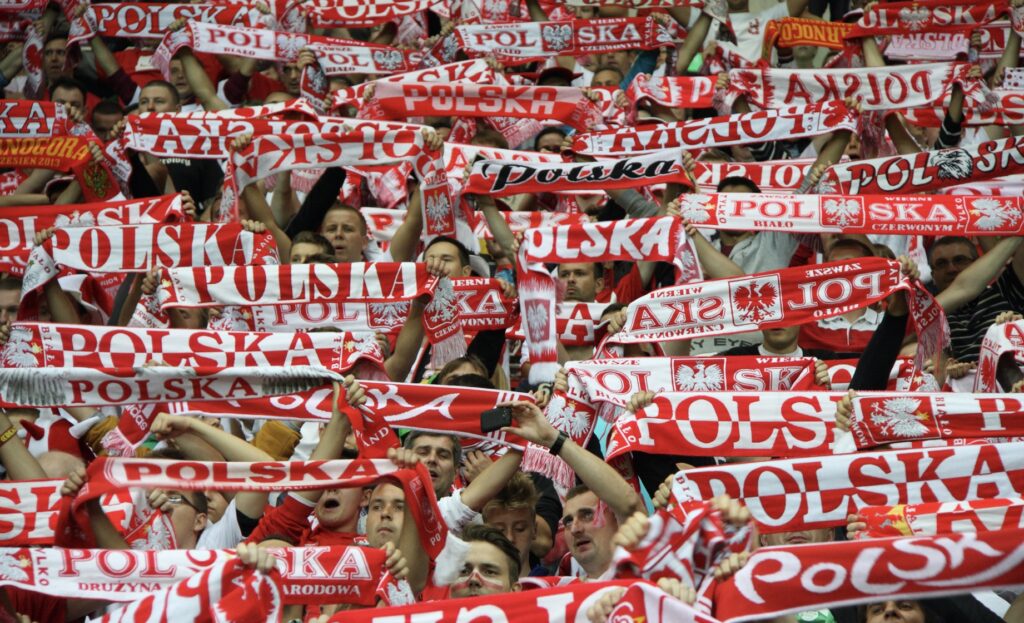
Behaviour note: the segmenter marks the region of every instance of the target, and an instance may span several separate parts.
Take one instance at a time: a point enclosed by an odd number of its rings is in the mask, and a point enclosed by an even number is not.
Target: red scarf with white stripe
[[[856,534],[857,539],[900,536],[924,536],[972,532],[981,533],[1024,528],[1024,500],[1000,498],[977,500],[965,502],[930,503],[894,506],[872,506],[860,508],[857,513],[868,526]]]
[[[1000,360],[1006,355],[1012,352],[1014,360],[1024,359],[1024,321],[1015,321],[1001,324],[994,324],[989,327],[983,339],[979,356],[974,388],[974,392],[1000,392],[997,375]]]
[[[875,303],[900,290],[909,290],[908,305],[920,339],[917,355],[918,364],[936,355],[949,341],[949,329],[941,308],[919,282],[911,282],[902,277],[898,262],[877,258],[867,258],[819,265],[789,268],[731,279],[722,279],[663,288],[629,303],[625,327],[610,338],[613,343],[635,343],[682,339],[798,325],[812,320],[826,318]]]
[[[273,19],[250,5],[240,4],[152,4],[123,2],[91,4],[87,7],[84,14],[71,21],[68,42],[73,45],[97,35],[105,37],[143,39],[162,38],[172,23],[178,19],[193,20],[212,24],[227,25],[235,24],[248,27],[272,26]]]
[[[706,76],[663,76],[656,79],[642,73],[636,76],[625,92],[627,99],[635,106],[640,103],[650,101],[662,106],[688,109],[713,107],[716,93],[715,86],[716,82],[714,78]]]
[[[375,86],[387,82],[447,83],[464,82],[479,84],[489,84],[494,82],[494,71],[481,59],[463,61],[381,77],[349,87],[338,89],[332,93],[333,101],[332,106],[336,108],[348,105],[361,106],[366,89],[371,85]]]
[[[916,0],[912,2],[894,2],[873,6],[863,14],[846,36],[851,39],[872,36],[901,35],[909,33],[969,32],[1005,17],[1010,17],[1015,30],[1021,31],[1021,11],[1013,9],[1007,0],[998,0],[991,2],[975,2],[968,5],[951,5],[941,0]]]

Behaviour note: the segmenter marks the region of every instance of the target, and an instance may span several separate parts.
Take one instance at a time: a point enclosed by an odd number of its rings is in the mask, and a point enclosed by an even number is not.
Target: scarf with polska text
[[[220,265],[256,262],[276,262],[276,249],[270,233],[256,234],[244,231],[241,224],[204,224],[180,223],[170,225],[152,224],[59,228],[40,245],[34,247],[30,253],[22,284],[22,308],[27,314],[35,311],[40,290],[63,270],[74,270],[92,273],[144,273],[156,266]]]
[[[908,291],[908,305],[920,342],[916,357],[917,366],[937,355],[949,342],[949,329],[943,310],[920,282],[911,282],[901,275],[898,262],[879,258],[865,258],[818,265],[787,268],[731,279],[720,279],[664,288],[650,293],[630,303],[625,325],[621,331],[610,337],[610,342],[626,344],[683,339],[797,325],[833,316],[873,304],[900,290]]]
[[[836,392],[707,392],[696,389],[691,392],[659,393],[650,405],[637,412],[625,411],[615,422],[608,442],[607,457],[612,459],[631,452],[654,454],[691,456],[760,457],[769,456],[780,457],[817,456],[829,453],[835,436],[835,405],[844,395]]]
[[[856,194],[848,195],[792,195],[782,196],[759,193],[707,193],[680,195],[680,217],[701,228],[734,230],[783,231],[794,233],[823,233],[942,236],[1003,236],[1024,234],[1024,201],[1018,198],[969,197],[949,195],[914,196],[912,202],[901,196]]]
[[[844,447],[848,451],[861,450],[891,443],[913,440],[942,439],[966,440],[1024,436],[1024,403],[1016,398],[1017,394],[967,394],[950,392],[938,393],[871,393],[858,394],[854,399],[849,431],[856,448]]]
[[[997,378],[997,372],[1000,361],[1004,356],[1012,353],[1013,360],[1018,362],[1024,359],[1024,321],[1014,321],[1001,324],[992,324],[988,329],[982,341],[974,387],[974,392],[1000,392],[1000,387]]]
[[[619,51],[625,49],[640,49],[647,50],[674,46],[676,40],[684,35],[673,20],[668,27],[649,17],[626,17],[620,18],[578,19],[556,22],[527,22],[484,24],[466,24],[457,26],[454,33],[461,49],[471,56],[492,55],[506,66],[519,65],[535,61],[542,61],[555,56],[582,56]]]
[[[422,133],[408,130],[381,131],[366,127],[343,134],[310,134],[256,137],[246,148],[232,153],[225,176],[224,194],[221,203],[222,217],[237,211],[237,203],[243,189],[250,183],[283,171],[324,166],[346,166],[379,168],[390,163],[410,163],[420,182],[419,187],[426,224],[425,229],[429,236],[444,235],[458,236],[455,206],[448,189],[441,153],[426,150]]]
[[[392,0],[372,0],[368,2],[354,1],[334,2],[327,4],[310,6],[307,17],[309,25],[315,28],[326,28],[345,27],[368,28],[389,22],[401,17],[420,13],[433,8],[436,0],[403,0],[399,2]]]
[[[557,359],[555,312],[556,298],[555,282],[542,264],[622,260],[670,262],[674,264],[679,282],[684,282],[701,275],[696,253],[679,220],[671,217],[656,217],[526,230],[517,256],[519,281],[518,288],[522,316],[526,326],[525,336],[531,364],[529,376],[531,384],[551,380],[558,368]]]
[[[474,162],[468,184],[463,188],[464,193],[501,197],[526,193],[537,193],[570,190],[581,192],[601,192],[607,190],[626,189],[666,183],[680,184],[692,189],[692,179],[685,166],[682,149],[667,149],[662,151],[612,161],[545,163],[537,164],[508,160],[482,160]]]
[[[714,597],[714,615],[725,623],[760,621],[812,609],[883,602],[894,599],[916,599],[956,595],[978,591],[1018,586],[1024,571],[1024,529],[980,533],[968,532],[951,535],[873,539],[868,542],[844,541],[759,548],[735,575],[717,585]]]
[[[813,159],[793,159],[761,162],[706,162],[698,160],[695,164],[694,178],[699,192],[709,194],[717,192],[718,184],[727,177],[738,176],[752,180],[765,193],[776,193],[792,194],[799,191],[813,164]],[[681,195],[681,199],[685,199],[685,195]]]
[[[390,460],[369,460],[365,459],[292,462],[267,461],[250,463],[238,462],[216,462],[100,457],[89,464],[86,482],[74,499],[65,498],[61,517],[65,519],[64,508],[68,509],[67,519],[77,521],[79,527],[87,529],[88,520],[82,521],[82,513],[87,513],[85,502],[115,490],[129,488],[201,491],[211,489],[222,491],[290,491],[358,487],[374,484],[383,478],[398,480],[405,493],[406,505],[419,532],[421,545],[434,560],[445,546],[447,530],[439,512],[429,474],[423,464],[417,464],[415,469],[398,469]]]
[[[998,497],[1018,497],[1024,477],[1024,443],[1015,442],[845,454],[697,468],[677,473],[673,486],[673,496],[678,500],[704,500],[723,493],[743,501],[763,533],[845,526],[847,516],[862,506],[966,501]]]
[[[866,10],[845,36],[849,39],[921,32],[933,33],[948,32],[969,32],[1002,18],[1009,17],[1013,29],[1019,33],[1024,29],[1024,11],[1013,8],[1007,0],[974,2],[968,5],[952,5],[942,0],[915,0],[911,2],[890,2],[883,5],[875,5]]]
[[[130,550],[33,548],[29,549],[2,548],[0,554],[5,572],[0,584],[53,596],[121,602],[130,602],[145,598],[155,589],[164,588],[236,558],[233,551],[227,550],[162,550],[134,551]],[[303,547],[271,548],[267,551],[276,558],[284,604],[315,604],[345,603],[363,606],[374,606],[383,582],[389,581],[384,569],[385,555],[382,549],[357,546],[307,546]],[[135,571],[129,575],[118,573],[116,569],[129,567]]]
[[[490,84],[494,82],[494,70],[488,67],[483,58],[440,65],[433,67],[384,76],[349,87],[345,87],[332,92],[332,109],[349,105],[360,106],[370,85],[377,85],[384,82],[450,83],[463,82],[478,84]]]
[[[14,100],[0,99],[0,138],[53,138],[62,136],[77,135],[86,130],[78,126],[68,117],[65,106],[46,101]]]
[[[373,97],[361,110],[361,116],[396,119],[417,116],[455,115],[465,117],[504,117],[540,120],[556,120],[583,132],[602,122],[601,110],[577,87],[483,85],[468,83],[431,83],[385,82],[377,85]]]
[[[0,248],[0,271],[23,276],[36,234],[50,228],[80,227],[175,223],[184,220],[180,195],[166,195],[134,200],[65,205],[27,206],[9,206],[0,213],[0,231],[5,232],[3,244]]]
[[[375,263],[343,263],[331,264],[252,266],[233,266],[172,269],[163,273],[158,298],[160,307],[207,307],[221,305],[249,306],[344,302],[351,301],[375,304],[412,301],[426,295],[431,299],[423,311],[423,328],[432,347],[435,362],[441,365],[465,353],[466,344],[459,321],[459,304],[450,279],[429,275],[423,263]]]
[[[323,71],[328,75],[347,73],[389,74],[414,69],[419,55],[387,46],[307,34],[277,32],[270,30],[187,21],[182,29],[165,34],[153,55],[153,64],[170,80],[170,62],[181,48],[188,47],[195,52],[234,56],[287,63],[295,61],[300,50],[307,48],[314,52]]]
[[[603,326],[600,322],[604,309],[608,307],[609,303],[585,303],[569,301],[563,301],[555,305],[555,323],[558,341],[567,346],[596,346],[603,335]],[[526,339],[520,315],[506,333],[506,339],[522,341]]]
[[[808,106],[784,106],[777,109],[730,115],[659,125],[648,129],[624,128],[598,131],[574,136],[572,146],[574,152],[591,155],[621,155],[642,153],[669,148],[691,149],[724,146],[821,135],[838,130],[856,131],[859,127],[859,116],[850,111],[842,101],[830,101]]]
[[[992,90],[992,101],[981,104],[974,102],[964,102],[963,109],[963,125],[969,126],[998,125],[1015,125],[1024,123],[1024,94],[1018,89],[1001,88]],[[902,111],[907,120],[914,124],[929,127],[941,127],[945,116],[945,111],[948,105],[934,107],[913,109]]]
[[[448,182],[454,194],[462,194],[467,181],[465,173],[477,159],[498,160],[507,160],[519,163],[542,164],[563,163],[561,156],[557,154],[506,149],[446,142],[443,148],[443,155]],[[525,212],[521,214],[542,214],[546,212]],[[502,214],[519,214],[515,212],[502,211]]]
[[[689,109],[713,107],[716,93],[715,79],[708,76],[663,76],[655,78],[648,74],[637,74],[626,90],[625,95],[634,107],[638,104],[649,101],[665,107]]]
[[[236,25],[248,27],[273,27],[273,18],[265,15],[253,6],[240,3],[234,4],[152,4],[123,2],[89,4],[83,14],[71,21],[68,39],[68,45],[74,45],[98,35],[105,37],[141,39],[162,38],[172,23],[179,19],[192,20],[221,25]]]
[[[856,539],[908,536],[926,536],[969,532],[980,533],[1024,529],[1024,500],[1017,498],[1010,499],[1000,498],[977,500],[965,502],[929,503],[894,506],[869,506],[858,509],[857,513],[867,525],[866,529],[859,531],[856,535]]]
[[[847,44],[844,40],[853,26],[843,22],[827,22],[820,20],[795,17],[787,17],[780,19],[771,19],[765,25],[765,29],[762,58],[770,61],[773,48],[792,48],[798,46],[811,46],[837,50],[843,49]]]
[[[962,32],[952,33],[904,33],[892,36],[883,51],[887,58],[900,61],[914,60],[933,61],[942,61],[962,55],[966,57],[970,48],[970,33]],[[1011,30],[1005,23],[993,23],[974,29],[981,32],[982,45],[977,56],[981,60],[991,60],[1000,58],[1005,49]]]
[[[770,109],[801,105],[809,106],[821,101],[840,100],[850,97],[859,98],[863,111],[886,110],[927,106],[942,98],[957,83],[961,84],[966,100],[985,101],[990,94],[980,78],[969,78],[967,73],[971,65],[964,63],[932,63],[928,64],[846,69],[815,69],[811,70],[766,68],[756,69],[734,69],[729,72],[729,103],[740,94],[745,94],[754,103],[763,108]]]
[[[864,194],[914,194],[931,191],[955,185],[1024,173],[1024,137],[1009,138],[985,142],[966,148],[958,147],[905,155],[853,161],[832,165],[822,175],[817,187],[819,192],[827,194],[836,193],[855,195]]]

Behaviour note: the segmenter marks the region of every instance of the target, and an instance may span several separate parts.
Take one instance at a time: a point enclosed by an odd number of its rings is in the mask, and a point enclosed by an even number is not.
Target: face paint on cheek
[[[608,507],[603,501],[599,499],[594,511],[595,513],[593,524],[594,528],[603,528],[606,524],[606,512]]]
[[[474,582],[481,587],[497,591],[504,590],[505,587],[499,582],[485,578],[475,569],[468,577],[461,578],[456,582],[451,585],[451,590],[455,592],[468,589],[469,585]]]

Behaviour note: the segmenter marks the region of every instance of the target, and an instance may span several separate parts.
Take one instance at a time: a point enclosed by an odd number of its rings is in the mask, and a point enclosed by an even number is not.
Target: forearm
[[[251,217],[263,223],[274,239],[282,258],[290,258],[291,238],[279,227],[267,202],[264,194],[256,183],[247,185],[243,192],[242,197]]]
[[[705,278],[718,279],[736,277],[745,275],[743,269],[718,250],[702,235],[698,233],[693,239],[701,265],[705,273]]]
[[[23,194],[38,193],[42,192],[47,182],[56,175],[56,171],[47,169],[33,169],[15,190],[13,194]]]
[[[393,261],[398,262],[413,262],[417,254],[418,244],[424,227],[421,196],[418,183],[409,189],[409,199],[406,214],[402,223],[396,231],[389,248]]]
[[[514,235],[510,227],[498,209],[492,198],[484,196],[478,196],[477,202],[478,208],[482,211],[487,222],[488,227],[494,239],[506,253],[511,254],[515,246],[515,240]]]
[[[415,362],[418,353],[423,343],[424,333],[422,322],[423,303],[415,299],[411,304],[409,315],[397,338],[394,351],[391,356],[386,359],[384,363],[386,375],[393,381],[402,382],[406,380]]]
[[[1003,239],[990,251],[980,257],[958,275],[950,285],[935,297],[948,315],[979,295],[995,277],[999,271],[1014,254],[1020,246],[1022,239],[1017,237]]]
[[[175,57],[181,60],[185,77],[191,88],[196,98],[209,113],[227,109],[228,105],[217,96],[216,87],[190,49],[182,48]]]
[[[693,28],[689,30],[685,39],[679,48],[676,61],[676,69],[677,75],[685,71],[693,60],[697,53],[703,49],[704,42],[710,30],[712,19],[707,13],[702,13],[695,24]],[[685,26],[685,22],[681,25]]]
[[[862,353],[848,388],[858,390],[884,391],[888,385],[890,372],[899,355],[907,325],[908,317],[904,311],[903,315],[896,316],[886,313]]]
[[[80,324],[80,318],[74,304],[69,296],[61,287],[58,279],[51,279],[44,287],[45,296],[48,304],[52,320],[57,323],[72,324]]]
[[[13,481],[28,480],[43,480],[49,478],[35,458],[28,450],[22,441],[15,434],[0,445],[0,460],[7,472],[9,479]],[[0,412],[0,434],[13,428],[13,424],[5,413]]]
[[[624,518],[644,509],[643,504],[636,492],[616,471],[612,466],[570,440],[567,440],[558,455],[575,471],[578,478],[601,500],[607,503],[619,518]]]
[[[478,512],[482,510],[484,505],[498,494],[519,468],[522,458],[522,452],[515,450],[509,449],[506,454],[483,470],[461,493],[461,500],[467,506]]]
[[[622,208],[630,218],[637,218],[652,217],[658,215],[661,209],[657,204],[647,200],[642,194],[632,189],[605,190],[614,202]]]
[[[97,545],[101,549],[107,549],[126,550],[130,548],[123,536],[117,531],[97,499],[86,501],[90,526]]]
[[[885,120],[886,129],[896,148],[898,153],[901,155],[913,154],[922,150],[906,128],[899,113],[892,112],[886,115]]]
[[[307,230],[318,232],[324,217],[337,200],[340,191],[347,175],[341,167],[333,167],[325,170],[305,198],[299,211],[285,229],[285,233],[290,237],[294,237],[298,232]]]
[[[228,461],[245,462],[270,461],[274,458],[264,451],[243,440],[221,429],[197,419],[189,418],[189,432],[197,438],[208,444]]]
[[[863,37],[861,41],[864,58],[865,67],[884,67],[886,64],[883,56],[874,37]]]

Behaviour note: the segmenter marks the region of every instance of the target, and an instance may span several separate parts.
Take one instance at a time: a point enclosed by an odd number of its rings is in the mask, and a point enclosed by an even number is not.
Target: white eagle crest
[[[355,351],[361,353],[367,354],[380,353],[380,345],[378,342],[374,333],[360,333],[362,334],[355,335],[352,344]]]
[[[458,40],[453,32],[443,40],[441,50],[441,56],[445,63],[454,61],[459,50]]]
[[[870,415],[871,421],[885,433],[904,438],[916,438],[928,434],[929,430],[922,422],[928,420],[928,414],[918,413],[921,403],[920,399],[908,398],[893,398],[885,400],[880,404],[873,405]]]
[[[450,205],[444,194],[433,194],[426,198],[426,210],[428,219],[435,222],[443,222],[451,212]]]
[[[375,63],[385,71],[393,71],[401,68],[403,61],[403,54],[398,50],[373,50],[372,57]]]
[[[32,332],[23,326],[14,326],[11,330],[9,338],[3,350],[3,364],[10,367],[23,368],[37,366],[37,358],[35,352],[35,348],[39,348],[37,344],[34,348],[31,341]]]
[[[899,17],[902,22],[907,25],[911,31],[916,31],[920,30],[926,25],[930,18],[931,13],[926,7],[904,7],[899,12]]]
[[[171,52],[175,52],[181,45],[190,44],[192,43],[192,32],[186,23],[186,26],[178,30],[172,32],[166,41],[167,47]]]
[[[309,76],[308,81],[308,89],[316,93],[322,93],[327,91],[327,83],[325,73],[317,66],[309,66],[309,71],[305,73]]]
[[[130,548],[137,551],[156,550],[164,550],[173,549],[173,545],[171,541],[171,533],[167,522],[169,521],[165,515],[161,514],[154,517],[152,521],[141,528],[142,537],[134,540],[130,544]]]
[[[974,200],[971,211],[979,216],[975,224],[980,229],[989,230],[1000,229],[1009,220],[1012,225],[1018,223],[1021,215],[1012,202],[1005,203],[999,199],[985,197]]]
[[[88,136],[93,133],[92,129],[88,124],[84,123],[77,123],[70,127],[69,132],[71,136],[81,137]]]
[[[547,48],[554,51],[561,51],[569,48],[571,44],[573,35],[572,26],[567,24],[556,24],[554,25],[545,25],[541,27],[541,38],[547,44]]]
[[[709,365],[699,361],[692,368],[688,365],[680,365],[675,376],[677,391],[695,392],[700,391],[720,391],[725,389],[724,376],[721,366],[714,364]]]
[[[416,603],[416,599],[407,581],[403,579],[387,584],[388,605],[395,606],[412,604]]]
[[[534,342],[538,342],[547,340],[549,336],[549,314],[543,302],[536,301],[528,303],[525,316],[526,328],[529,333],[530,340]]]
[[[278,33],[275,40],[278,56],[284,60],[291,61],[297,58],[300,51],[308,45],[308,39],[305,35],[293,33]]]
[[[823,208],[826,214],[840,227],[844,227],[857,222],[857,217],[861,210],[859,202],[851,198],[845,199],[829,199],[824,202]]]
[[[379,323],[386,327],[393,327],[401,325],[405,320],[408,314],[408,308],[409,304],[405,302],[399,303],[369,303],[371,314],[375,323]]]
[[[66,404],[67,398],[64,388],[68,386],[66,370],[59,368],[0,368],[0,394],[5,401],[26,406],[49,406]]]
[[[939,179],[961,180],[970,178],[973,171],[973,164],[971,154],[963,149],[955,148],[929,152],[927,166],[934,166],[938,168],[937,175]]]
[[[830,176],[826,177],[824,173],[817,184],[816,189],[817,194],[834,194],[838,192],[838,189],[835,182],[835,178]]]
[[[56,227],[90,227],[96,225],[95,217],[92,213],[76,211],[69,215],[62,214],[57,216],[54,225]]]
[[[700,224],[709,221],[711,217],[710,202],[705,195],[693,194],[685,194],[680,197],[680,218],[687,220],[695,224]]]
[[[565,433],[574,438],[578,438],[586,432],[590,423],[586,414],[576,409],[576,402],[560,396],[552,398],[545,412],[546,417],[553,427]]]
[[[233,210],[237,200],[236,197],[236,193],[234,187],[230,184],[226,184],[222,190],[221,199],[218,214],[225,214]]]
[[[30,579],[29,574],[25,571],[32,565],[29,559],[12,555],[13,554],[4,553],[0,555],[0,577],[10,580],[24,582]]]
[[[449,322],[453,320],[457,317],[457,304],[458,299],[454,292],[451,280],[445,277],[439,280],[434,292],[433,298],[428,307],[438,320],[442,322]]]

